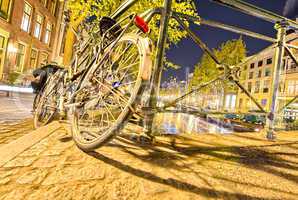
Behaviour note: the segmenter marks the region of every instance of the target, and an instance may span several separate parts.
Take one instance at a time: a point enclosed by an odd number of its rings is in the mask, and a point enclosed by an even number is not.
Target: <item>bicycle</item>
[[[55,73],[50,75],[47,80],[42,89],[36,96],[36,100],[33,104],[34,110],[34,127],[37,128],[45,125],[52,121],[58,114],[61,119],[65,117],[67,111],[65,104],[68,100],[71,93],[76,83],[80,77],[84,72],[85,68],[90,62],[93,55],[91,50],[96,47],[92,44],[95,42],[94,38],[90,38],[84,39],[82,31],[78,32],[74,30],[74,31],[78,41],[74,48],[74,58],[70,65],[70,70],[62,68]]]
[[[281,64],[284,49],[291,54],[290,48],[298,48],[285,43],[285,30],[290,27],[298,30],[298,24],[293,21],[265,10],[239,0],[212,0],[215,2],[225,5],[268,21],[276,23],[278,31],[278,38],[276,39],[257,33],[232,26],[176,12],[171,9],[172,0],[164,0],[164,7],[151,9],[142,14],[143,19],[134,14],[134,21],[141,30],[146,33],[148,30],[148,24],[155,15],[161,15],[160,28],[157,50],[156,49],[154,64],[152,58],[153,48],[149,38],[145,38],[136,34],[126,34],[118,38],[103,55],[98,57],[87,70],[85,76],[81,79],[76,91],[72,99],[74,110],[71,122],[72,124],[72,134],[77,146],[85,151],[93,150],[107,143],[124,128],[129,121],[136,118],[140,118],[144,120],[144,130],[151,139],[152,121],[155,113],[172,106],[190,94],[203,88],[212,83],[221,79],[226,79],[237,85],[257,106],[263,113],[267,113],[264,109],[240,83],[237,74],[240,68],[236,66],[228,66],[217,58],[204,42],[189,29],[184,21],[185,20],[215,27],[220,28],[267,41],[280,44],[276,51],[277,59],[275,66],[276,70]],[[213,80],[200,86],[162,107],[156,107],[156,100],[164,59],[165,46],[167,37],[167,30],[170,18],[176,20],[194,42],[215,61],[218,66],[223,72],[220,76]],[[110,18],[116,20],[138,0],[126,0],[115,12]],[[273,131],[274,118],[270,118],[270,124],[269,130]],[[271,107],[271,113],[275,113],[275,107]],[[272,91],[277,91],[276,82]],[[277,100],[273,99],[273,106]],[[278,84],[278,75],[276,75],[277,81]]]
[[[81,78],[84,77],[87,70],[107,49],[122,33],[123,29],[112,19],[103,17],[98,24],[94,23],[92,22],[96,19],[92,16],[86,18],[81,24],[80,31],[76,31],[71,27],[70,27],[75,34],[78,41],[73,49],[75,49],[73,59],[71,62],[69,70],[65,69],[58,70],[56,73],[49,77],[42,91],[38,96],[38,102],[35,101],[33,105],[35,107],[34,118],[34,124],[35,128],[46,125],[56,118],[64,119],[71,109],[71,97],[76,89]],[[97,24],[101,29],[96,29]],[[122,19],[124,20],[132,16],[128,16],[128,17]],[[84,39],[84,34],[87,35]]]

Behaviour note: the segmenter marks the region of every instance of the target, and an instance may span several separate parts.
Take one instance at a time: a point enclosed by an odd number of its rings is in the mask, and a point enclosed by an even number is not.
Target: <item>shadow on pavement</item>
[[[147,179],[154,182],[167,185],[173,187],[177,189],[182,190],[200,195],[207,197],[215,198],[219,198],[224,196],[228,198],[246,199],[257,200],[275,200],[272,198],[260,198],[243,194],[237,193],[232,193],[220,191],[213,190],[208,188],[198,187],[192,184],[180,181],[181,180],[174,179],[172,178],[164,179],[149,172],[144,171],[140,169],[137,169],[113,159],[105,156],[97,152],[90,152],[87,154],[106,163],[126,172],[130,173],[141,178]]]
[[[171,168],[176,170],[193,170],[185,165],[182,169],[176,162],[176,161],[185,159],[187,157],[193,157],[205,155],[217,162],[228,162],[237,165],[241,165],[249,168],[281,177],[296,184],[298,183],[298,176],[285,172],[288,170],[298,170],[298,163],[279,157],[282,155],[288,156],[293,158],[297,157],[297,153],[280,152],[282,151],[274,152],[266,151],[265,148],[276,147],[287,145],[287,146],[298,145],[298,142],[291,142],[280,144],[276,144],[249,146],[239,146],[231,145],[211,146],[211,143],[199,141],[203,145],[191,145],[183,144],[183,146],[175,146],[170,142],[157,142],[153,145],[141,144],[131,139],[130,135],[123,135],[117,139],[121,143],[112,143],[108,145],[122,150],[121,151],[125,152],[142,161],[161,167]],[[261,198],[254,196],[247,195],[239,193],[234,193],[216,190],[198,186],[172,178],[164,179],[152,173],[145,171],[140,168],[135,168],[114,159],[101,154],[97,152],[90,152],[87,154],[93,157],[126,172],[145,179],[158,183],[167,185],[177,189],[190,192],[207,197],[223,197],[242,199],[273,199],[271,198]],[[243,185],[247,185],[264,189],[269,190],[286,193],[293,195],[298,195],[298,193],[295,193],[280,189],[267,187],[260,185],[243,182],[232,181],[225,177],[216,177],[217,179]],[[146,155],[141,155],[135,152],[135,149],[139,149],[140,148],[146,151]],[[202,176],[199,174],[195,174],[197,175],[204,181]],[[208,167],[212,170],[218,170],[212,168],[212,166]],[[198,162],[199,166],[202,163]],[[188,139],[185,137],[184,141]]]

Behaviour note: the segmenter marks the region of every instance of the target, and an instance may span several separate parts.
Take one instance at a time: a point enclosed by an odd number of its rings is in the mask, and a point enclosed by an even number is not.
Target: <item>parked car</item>
[[[225,114],[224,117],[226,119],[240,119],[240,116],[236,114],[230,113],[229,114]]]
[[[245,114],[242,119],[242,121],[249,123],[256,124],[264,125],[265,124],[265,120],[266,120],[265,116],[261,116],[253,114]]]

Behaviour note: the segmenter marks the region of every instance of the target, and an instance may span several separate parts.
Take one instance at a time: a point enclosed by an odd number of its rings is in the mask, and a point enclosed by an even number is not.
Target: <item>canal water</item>
[[[228,128],[224,128],[220,123],[208,122],[207,119],[202,118],[197,116],[183,113],[161,113],[157,114],[154,120],[155,120],[155,124],[154,129],[155,127],[156,132],[163,134],[172,134],[193,133],[209,133],[224,134],[228,134],[233,133],[233,130]]]

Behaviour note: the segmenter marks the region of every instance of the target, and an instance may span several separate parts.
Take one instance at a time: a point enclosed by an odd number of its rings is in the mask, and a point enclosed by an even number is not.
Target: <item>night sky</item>
[[[240,12],[215,3],[208,0],[196,0],[199,15],[205,19],[216,20],[227,24],[234,25],[270,36],[275,37],[276,32],[273,28],[274,24],[265,21],[254,17],[249,16]],[[202,54],[202,52],[198,46],[190,39],[184,39],[177,45],[172,47],[167,53],[168,59],[181,66],[181,69],[175,70],[170,69],[164,72],[162,80],[166,80],[171,76],[178,77],[179,80],[184,80],[188,71],[193,73],[194,66],[199,60]],[[225,41],[232,39],[236,39],[240,37],[240,35],[225,31],[220,29],[204,26],[191,25],[191,29],[197,33],[205,43],[207,43],[210,48],[215,48]],[[269,10],[281,15],[284,15],[290,18],[295,18],[298,14],[298,0],[246,0],[246,2],[251,3],[262,8]],[[243,37],[248,51],[248,55],[252,55],[270,45],[270,43],[244,36]]]

